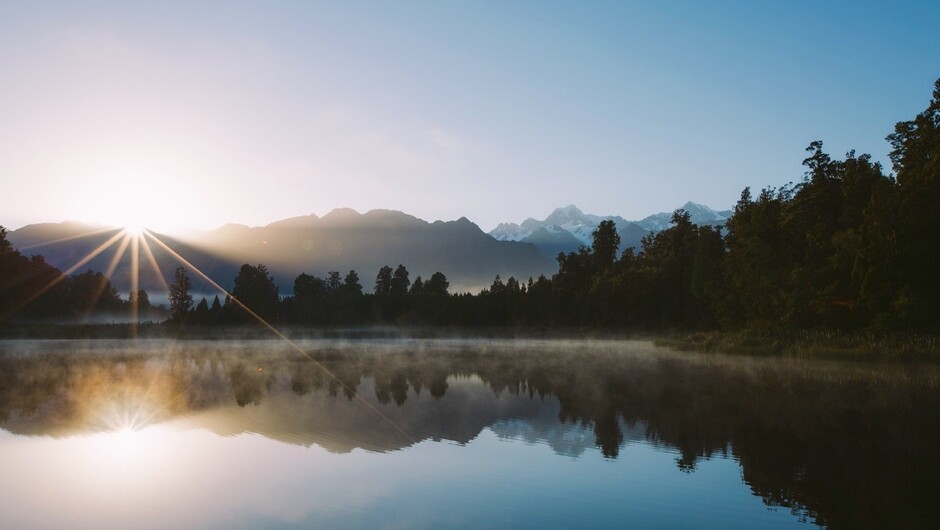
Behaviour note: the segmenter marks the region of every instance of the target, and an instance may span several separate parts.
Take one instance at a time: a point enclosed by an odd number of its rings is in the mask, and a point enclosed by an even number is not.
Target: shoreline
[[[738,355],[828,360],[839,360],[877,362],[940,362],[940,337],[922,334],[895,332],[811,330],[789,331],[772,331],[738,330],[683,333],[654,339],[656,345],[681,351]]]

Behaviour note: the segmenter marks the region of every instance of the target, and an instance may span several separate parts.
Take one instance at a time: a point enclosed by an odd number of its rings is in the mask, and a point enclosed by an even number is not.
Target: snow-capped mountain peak
[[[724,212],[718,212],[707,206],[689,201],[681,207],[682,209],[689,213],[691,218],[703,221],[713,221],[726,219],[729,215],[724,215]]]
[[[699,225],[707,225],[720,224],[724,221],[729,218],[731,214],[731,210],[720,211],[716,211],[707,206],[689,201],[680,208],[689,213],[692,222]],[[648,216],[636,223],[650,231],[655,232],[663,230],[670,226],[673,212],[662,212]]]
[[[670,226],[673,212],[663,212],[651,215],[639,221],[629,221],[619,216],[602,216],[585,213],[574,204],[554,209],[543,221],[529,218],[519,224],[508,222],[500,224],[489,233],[498,240],[531,242],[541,247],[547,245],[546,241],[552,236],[551,248],[545,247],[543,251],[576,250],[577,245],[591,246],[593,232],[602,220],[614,220],[621,237],[623,247],[637,247],[643,235],[664,230]],[[731,216],[731,211],[716,211],[707,206],[689,201],[680,208],[688,212],[693,223],[700,224],[720,224]],[[573,238],[561,233],[562,231],[570,234]]]
[[[576,206],[572,204],[562,208],[557,208],[547,217],[545,222],[562,226],[566,224],[577,224],[583,221],[585,217],[584,213]]]
[[[531,232],[524,229],[517,224],[509,222],[504,223],[500,223],[496,228],[489,232],[491,236],[500,241],[519,241],[530,235]]]

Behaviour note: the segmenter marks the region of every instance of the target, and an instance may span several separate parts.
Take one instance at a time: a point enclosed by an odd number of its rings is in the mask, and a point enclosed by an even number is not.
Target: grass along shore
[[[686,351],[735,354],[784,356],[804,358],[888,361],[940,361],[940,336],[898,332],[807,330],[797,331],[737,330],[733,331],[718,331],[678,334],[655,340],[656,345]]]

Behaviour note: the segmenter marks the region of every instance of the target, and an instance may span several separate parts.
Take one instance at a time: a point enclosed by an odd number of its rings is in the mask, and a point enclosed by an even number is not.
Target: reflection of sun
[[[101,442],[104,455],[115,460],[121,460],[145,454],[151,440],[149,433],[129,428],[124,428],[117,431],[109,433],[101,437]]]
[[[98,406],[97,416],[100,424],[106,428],[108,432],[119,435],[137,432],[150,424],[157,415],[157,411],[151,403],[156,400],[156,396],[151,395],[150,390],[142,392],[133,392],[138,395],[126,396],[122,399]]]

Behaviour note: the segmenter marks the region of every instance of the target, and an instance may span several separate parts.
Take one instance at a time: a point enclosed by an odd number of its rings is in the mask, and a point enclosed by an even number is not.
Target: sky
[[[29,223],[73,220],[164,229],[187,227],[210,229],[232,222],[258,226],[292,216],[327,213],[337,207],[396,209],[430,221],[467,217],[488,231],[500,222],[546,217],[554,208],[574,203],[586,212],[636,219],[678,207],[690,200],[721,209],[732,207],[745,185],[756,189],[801,180],[805,146],[819,138],[834,157],[853,149],[887,163],[887,133],[925,108],[940,70],[940,47],[937,43],[938,2],[488,2],[305,2],[12,2],[0,0],[0,225],[14,229]]]

